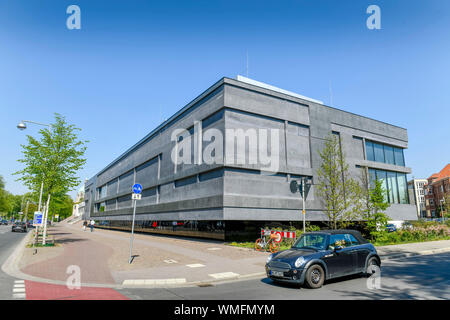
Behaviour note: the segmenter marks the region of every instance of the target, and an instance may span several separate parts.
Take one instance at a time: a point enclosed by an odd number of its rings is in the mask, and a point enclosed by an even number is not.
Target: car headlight
[[[266,263],[267,265],[271,260],[273,255],[272,254],[267,258]]]
[[[296,268],[299,268],[305,261],[306,260],[302,257],[299,257],[295,262],[295,264],[294,264]]]

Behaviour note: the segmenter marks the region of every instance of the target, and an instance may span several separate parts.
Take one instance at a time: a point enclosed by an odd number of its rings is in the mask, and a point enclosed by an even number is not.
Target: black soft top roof
[[[359,242],[364,243],[368,243],[368,241],[362,237],[361,233],[359,231],[348,229],[340,229],[336,230],[324,230],[309,232],[307,233],[323,233],[332,235],[335,234],[352,234]]]

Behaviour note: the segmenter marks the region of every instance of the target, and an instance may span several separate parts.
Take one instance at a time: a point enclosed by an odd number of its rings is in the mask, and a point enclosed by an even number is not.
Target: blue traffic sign
[[[142,191],[142,187],[141,185],[136,183],[136,184],[133,185],[132,189],[133,193],[138,194],[140,194]]]
[[[36,226],[40,226],[42,225],[43,213],[39,212],[36,211],[34,214],[33,225]]]

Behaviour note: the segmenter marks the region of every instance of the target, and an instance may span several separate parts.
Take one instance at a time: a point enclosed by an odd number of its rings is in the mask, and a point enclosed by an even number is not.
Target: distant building
[[[427,217],[434,218],[442,217],[445,213],[445,204],[446,198],[450,197],[450,162],[438,173],[434,174],[427,179],[428,183],[425,192],[425,201],[426,213]]]
[[[85,209],[85,192],[84,187],[85,186],[81,187],[77,193],[77,194],[74,206],[73,207],[73,211],[72,215],[75,217],[81,217],[82,219],[86,218],[84,217]]]
[[[415,204],[416,205],[417,213],[418,218],[422,218],[426,217],[425,196],[425,191],[428,181],[427,179],[415,179],[408,181],[408,190],[411,204]]]

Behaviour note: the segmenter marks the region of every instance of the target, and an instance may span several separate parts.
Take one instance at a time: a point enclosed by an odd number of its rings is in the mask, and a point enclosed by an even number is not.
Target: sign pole
[[[302,204],[303,222],[303,233],[307,232],[305,231],[305,225],[305,180],[306,179],[302,178],[302,193],[301,191],[302,197]]]
[[[135,216],[136,208],[136,204],[137,200],[133,200],[134,202],[133,216],[132,221],[132,227],[130,241],[130,249],[129,260],[129,264],[133,263],[132,262],[132,250],[133,244],[134,232]]]

